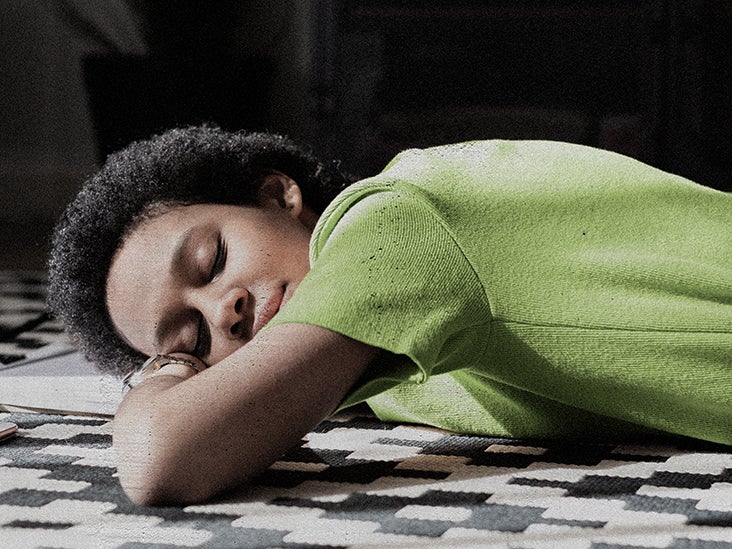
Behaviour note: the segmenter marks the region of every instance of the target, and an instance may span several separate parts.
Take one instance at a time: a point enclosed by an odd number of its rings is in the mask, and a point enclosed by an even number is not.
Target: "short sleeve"
[[[490,311],[484,290],[471,266],[440,217],[425,201],[406,192],[391,190],[368,194],[340,208],[315,231],[311,253],[312,268],[291,299],[268,326],[294,322],[320,326],[402,357],[402,361],[374,366],[379,370],[368,373],[370,389],[364,392],[374,394],[401,382],[423,382],[431,375],[462,367],[477,360],[486,344],[490,322]]]

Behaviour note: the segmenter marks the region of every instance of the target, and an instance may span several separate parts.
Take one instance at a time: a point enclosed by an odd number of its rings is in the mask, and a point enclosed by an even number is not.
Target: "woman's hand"
[[[183,503],[203,500],[256,477],[304,435],[332,412],[377,353],[376,349],[319,327],[287,323],[259,333],[252,341],[213,367],[196,374],[184,366],[162,373],[166,366],[128,393],[115,417],[114,440],[122,486],[133,501],[140,504]]]

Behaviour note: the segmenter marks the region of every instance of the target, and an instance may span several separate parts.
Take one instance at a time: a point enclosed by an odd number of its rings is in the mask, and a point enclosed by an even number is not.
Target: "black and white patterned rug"
[[[732,455],[725,448],[683,444],[646,446],[606,445],[540,445],[481,437],[457,436],[420,428],[381,423],[369,417],[343,416],[325,422],[278,462],[255,484],[219,501],[183,507],[144,508],[131,504],[124,495],[115,476],[110,423],[103,419],[2,413],[0,419],[14,421],[22,427],[18,438],[0,444],[0,546],[72,548],[195,547],[218,548],[313,547],[491,547],[596,549],[647,548],[732,548]]]
[[[337,416],[319,426],[251,486],[219,500],[200,505],[148,508],[132,505],[117,482],[109,419],[14,412],[0,413],[0,420],[19,424],[18,436],[0,443],[0,548],[100,548],[185,547],[226,548],[424,547],[550,549],[704,548],[732,549],[732,448],[681,440],[647,441],[642,445],[547,443],[455,435],[418,427],[382,423],[362,411]],[[62,327],[43,313],[44,280],[43,275],[0,273],[0,365],[10,367],[36,349],[63,339]]]
[[[22,272],[0,271],[0,367],[10,365],[23,360],[31,353],[49,344],[66,341],[62,323],[50,318],[45,309],[46,283],[46,275],[39,272]]]

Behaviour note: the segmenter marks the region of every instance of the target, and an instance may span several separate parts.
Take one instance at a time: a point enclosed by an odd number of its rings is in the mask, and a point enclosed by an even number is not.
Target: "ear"
[[[263,181],[257,192],[257,200],[260,205],[265,208],[277,208],[286,210],[289,214],[295,217],[299,217],[303,209],[302,193],[296,182],[284,174],[274,171],[264,177]]]

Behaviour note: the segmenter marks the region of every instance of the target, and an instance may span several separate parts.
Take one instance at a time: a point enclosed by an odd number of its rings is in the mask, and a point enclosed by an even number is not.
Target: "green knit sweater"
[[[319,325],[386,351],[345,399],[343,407],[365,400],[382,419],[423,423],[460,432],[517,437],[594,438],[660,430],[732,445],[732,194],[706,188],[619,155],[582,146],[556,143],[488,141],[403,152],[380,174],[349,187],[326,210],[315,229],[311,245],[311,272],[269,326],[290,322]]]

